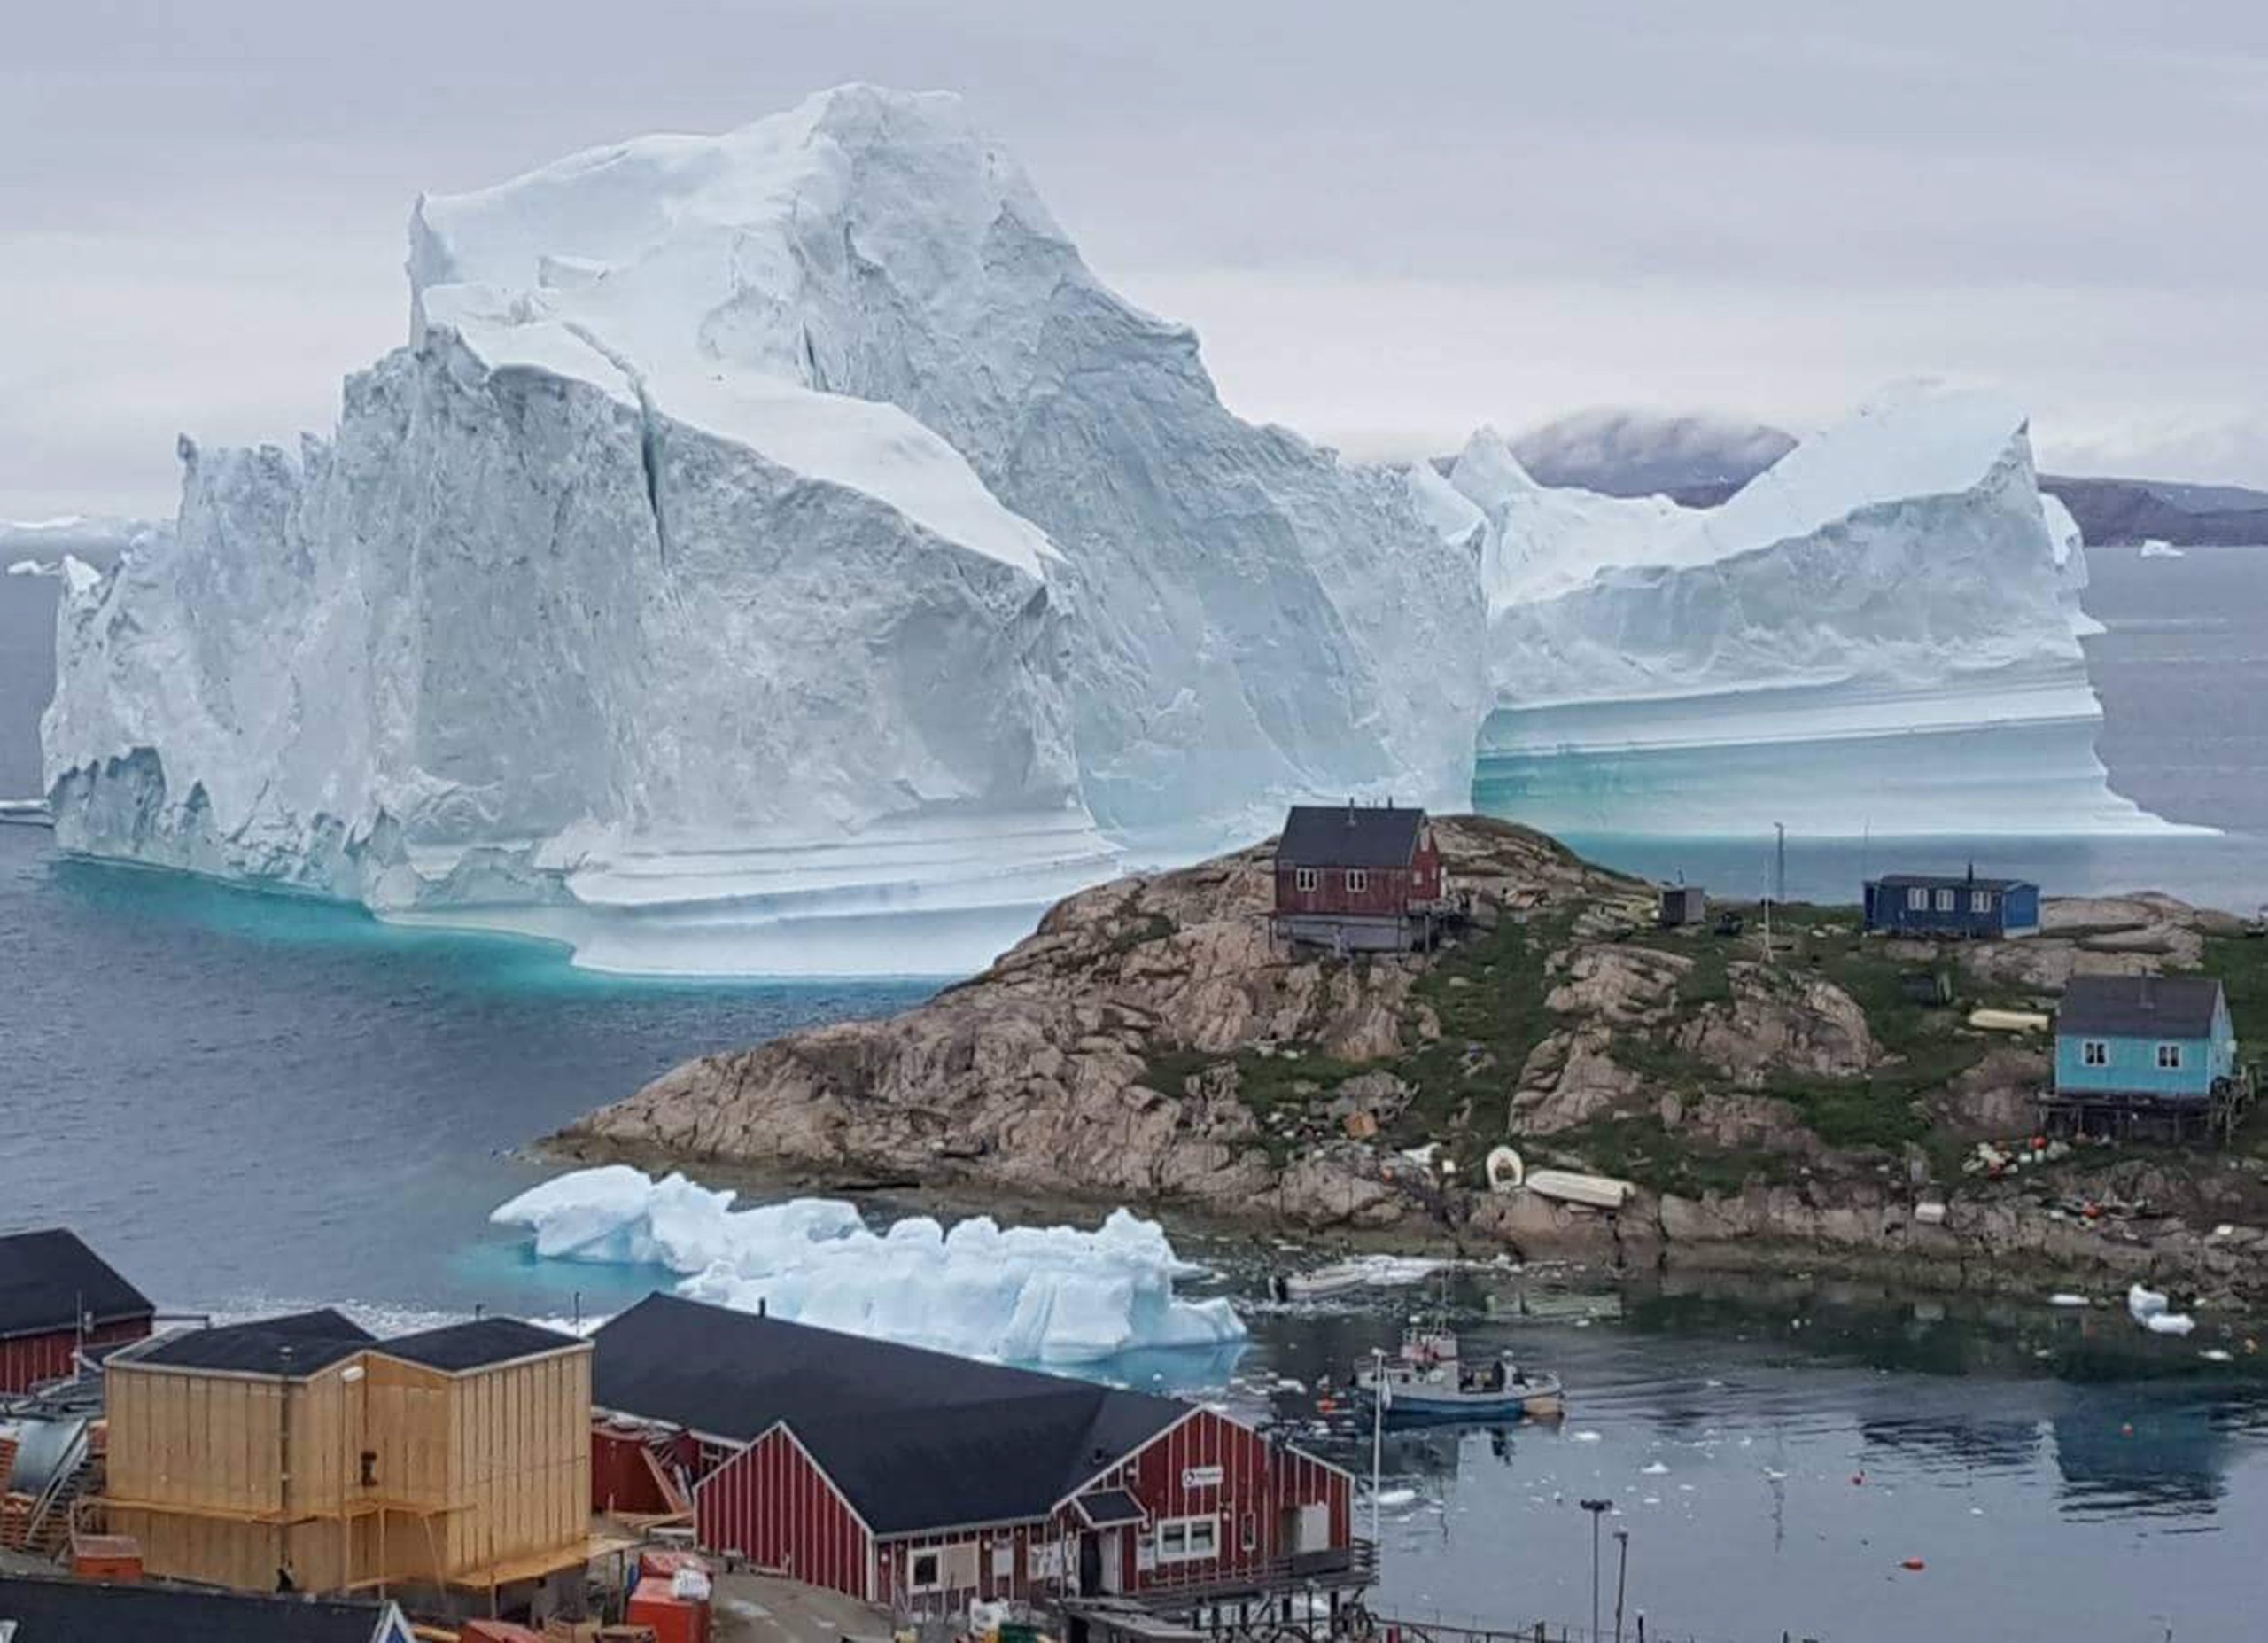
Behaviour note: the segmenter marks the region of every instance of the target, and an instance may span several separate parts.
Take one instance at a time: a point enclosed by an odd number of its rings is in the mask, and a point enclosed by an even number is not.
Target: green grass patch
[[[1564,914],[1516,922],[1508,914],[1493,931],[1471,935],[1443,954],[1411,987],[1411,1004],[1430,1009],[1439,1023],[1440,1039],[1427,1041],[1417,1032],[1414,1008],[1405,1024],[1403,1053],[1391,1069],[1416,1091],[1410,1107],[1391,1129],[1390,1139],[1402,1141],[1440,1140],[1451,1148],[1461,1165],[1472,1164],[1507,1133],[1511,1094],[1528,1055],[1557,1024],[1544,1002],[1554,984],[1544,969],[1550,954],[1565,944],[1573,918]]]

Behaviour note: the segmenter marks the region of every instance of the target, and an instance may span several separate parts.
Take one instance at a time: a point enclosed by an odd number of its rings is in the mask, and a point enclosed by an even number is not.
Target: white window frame
[[[1346,869],[1344,876],[1345,888],[1350,893],[1361,893],[1367,891],[1369,875],[1366,869]]]
[[[1205,1514],[1158,1520],[1154,1530],[1155,1561],[1160,1567],[1192,1562],[1218,1561],[1221,1549],[1218,1514]]]
[[[2107,1068],[2109,1063],[2109,1047],[2107,1040],[2082,1040],[2081,1047],[2081,1063],[2085,1068]]]
[[[1915,886],[1907,890],[1907,905],[1908,911],[1927,911],[1930,904],[1930,892],[1925,887]]]
[[[1317,869],[1311,868],[1297,868],[1294,873],[1295,890],[1303,892],[1313,892],[1319,888],[1319,875]]]
[[[2183,1045],[2178,1042],[2159,1042],[2156,1047],[2156,1067],[2162,1071],[2180,1071],[2184,1065]]]
[[[1258,1549],[1258,1528],[1256,1513],[1247,1510],[1242,1514],[1240,1523],[1240,1547],[1245,1553],[1251,1553]]]
[[[944,1591],[945,1573],[944,1551],[943,1547],[913,1548],[909,1552],[907,1579],[907,1589],[910,1593],[931,1593]],[[925,1583],[920,1576],[920,1564],[925,1558],[931,1561],[932,1569],[930,1578]]]
[[[1988,914],[1992,910],[1993,901],[1992,892],[1982,890],[1975,890],[1970,892],[1969,911],[1977,914]]]
[[[1940,888],[1935,892],[1936,906],[1935,910],[1941,913],[1951,913],[1956,909],[1956,893],[1949,888]]]

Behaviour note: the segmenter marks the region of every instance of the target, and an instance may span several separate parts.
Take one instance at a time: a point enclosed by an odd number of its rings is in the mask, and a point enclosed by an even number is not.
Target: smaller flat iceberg
[[[988,1216],[946,1225],[931,1217],[910,1217],[876,1233],[846,1201],[805,1198],[738,1209],[734,1190],[707,1188],[675,1172],[657,1180],[626,1164],[572,1171],[517,1196],[491,1213],[492,1223],[530,1229],[541,1258],[660,1267],[680,1275],[678,1292],[704,1302],[963,1355],[1023,1364],[1098,1363],[1145,1349],[1216,1346],[1242,1339],[1247,1331],[1227,1301],[1177,1299],[1174,1282],[1201,1270],[1177,1256],[1160,1225],[1116,1209],[1092,1232],[1068,1226],[1004,1228]]]

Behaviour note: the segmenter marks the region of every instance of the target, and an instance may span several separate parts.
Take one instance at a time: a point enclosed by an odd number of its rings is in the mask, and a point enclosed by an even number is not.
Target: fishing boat
[[[1381,1352],[1353,1375],[1356,1395],[1372,1402],[1378,1413],[1394,1421],[1499,1421],[1555,1417],[1563,1413],[1562,1385],[1557,1376],[1520,1367],[1509,1352],[1472,1361],[1462,1358],[1457,1336],[1444,1322],[1417,1320],[1405,1332],[1399,1352],[1390,1359]]]

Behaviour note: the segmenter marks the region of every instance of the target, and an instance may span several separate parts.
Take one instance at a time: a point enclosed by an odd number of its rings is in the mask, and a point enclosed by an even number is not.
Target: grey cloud
[[[2042,447],[2077,460],[2268,484],[2268,331],[2256,314],[2268,237],[2258,207],[2260,154],[2268,145],[2268,10],[2238,0],[2140,7],[2097,0],[1914,0],[1893,10],[1795,4],[1334,7],[1283,0],[1163,0],[1141,7],[899,0],[671,0],[307,8],[301,0],[91,0],[12,15],[0,83],[0,513],[169,505],[171,432],[277,440],[328,420],[339,376],[401,336],[400,223],[418,190],[475,187],[571,150],[648,129],[723,129],[846,78],[959,89],[1022,158],[1099,271],[1140,302],[1194,323],[1236,404],[1361,450],[1428,449],[1484,417],[1511,424],[1584,403],[1708,404],[1802,424],[1906,374],[1992,378],[2034,402]]]

